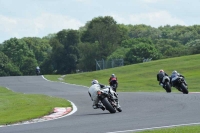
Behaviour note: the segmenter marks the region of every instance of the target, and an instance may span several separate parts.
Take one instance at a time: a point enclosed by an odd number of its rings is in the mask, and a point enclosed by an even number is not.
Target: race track
[[[42,78],[42,76],[16,76],[14,77],[0,77],[0,86],[8,87],[10,89],[16,92],[22,92],[28,94],[43,94],[57,97],[61,97],[71,101],[75,104],[78,110],[73,114],[69,116],[62,118],[54,120],[44,122],[12,126],[0,127],[0,133],[108,133],[113,132],[117,133],[126,132],[126,133],[140,130],[147,128],[168,126],[175,125],[195,123],[200,123],[200,94],[196,93],[183,94],[181,93],[174,93],[168,94],[164,92],[158,93],[147,93],[139,92],[135,93],[125,92],[119,92],[119,98],[121,107],[123,111],[120,113],[111,114],[107,111],[97,110],[92,109],[92,103],[87,92],[88,89],[85,87],[61,83],[47,81]]]

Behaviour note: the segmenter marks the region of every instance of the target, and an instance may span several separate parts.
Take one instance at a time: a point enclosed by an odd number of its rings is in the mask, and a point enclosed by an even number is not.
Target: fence
[[[106,61],[103,59],[99,61],[95,60],[96,62],[96,70],[101,70],[111,68],[117,67],[124,66],[124,60],[122,59],[118,59],[106,60]]]
[[[152,60],[152,58],[146,58],[148,59],[143,59],[143,62],[148,62]]]

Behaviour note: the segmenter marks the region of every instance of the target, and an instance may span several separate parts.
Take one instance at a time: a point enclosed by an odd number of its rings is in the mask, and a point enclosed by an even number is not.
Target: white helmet
[[[173,74],[177,74],[177,71],[175,70],[171,73]]]
[[[115,74],[112,74],[111,77],[115,77]]]
[[[94,84],[98,84],[99,83],[98,80],[92,80],[91,84],[93,85]]]

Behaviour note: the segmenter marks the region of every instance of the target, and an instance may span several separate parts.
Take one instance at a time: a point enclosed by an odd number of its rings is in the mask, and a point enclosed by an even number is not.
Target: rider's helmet
[[[163,72],[165,71],[161,69],[160,71],[159,69],[159,73]]]
[[[111,77],[115,77],[115,74],[112,74]]]
[[[173,74],[177,74],[178,73],[175,69],[172,73]]]
[[[91,84],[93,85],[94,84],[98,84],[99,83],[98,80],[92,80]]]

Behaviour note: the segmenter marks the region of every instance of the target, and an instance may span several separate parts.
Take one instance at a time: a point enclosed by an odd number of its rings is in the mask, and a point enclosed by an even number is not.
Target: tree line
[[[140,63],[145,59],[150,58],[153,60],[175,57],[186,55],[199,54],[200,52],[200,25],[187,26],[177,25],[173,26],[167,25],[156,28],[142,24],[134,25],[128,24],[130,25],[119,24],[110,16],[99,16],[89,21],[82,27],[77,30],[69,29],[64,29],[56,33],[50,34],[41,38],[37,37],[24,37],[20,39],[16,38],[10,38],[9,40],[5,40],[0,46],[0,76],[35,75],[35,70],[36,66],[40,66],[42,74],[67,74],[76,73],[76,70],[87,71],[94,71],[96,68],[95,59],[99,60],[103,59],[107,60],[116,59],[124,59],[124,65]]]

